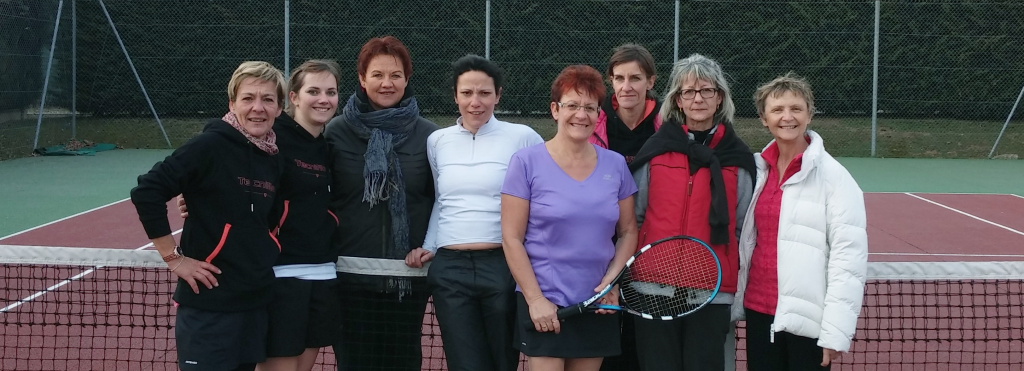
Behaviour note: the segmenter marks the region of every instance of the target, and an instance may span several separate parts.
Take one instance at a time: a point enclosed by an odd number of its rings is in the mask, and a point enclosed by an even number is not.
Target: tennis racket
[[[669,320],[689,315],[709,304],[718,293],[721,283],[721,265],[719,259],[711,247],[696,238],[685,236],[674,236],[657,241],[642,247],[630,258],[616,280],[592,297],[580,303],[558,310],[557,317],[563,319],[584,313],[594,312],[601,309],[622,311],[648,319]],[[619,286],[620,306],[608,305],[596,303],[614,288],[615,284]]]

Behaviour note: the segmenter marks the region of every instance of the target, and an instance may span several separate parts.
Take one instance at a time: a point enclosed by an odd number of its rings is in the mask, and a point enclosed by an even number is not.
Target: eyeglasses
[[[585,113],[593,115],[598,113],[599,107],[596,105],[581,105],[577,103],[573,102],[569,102],[565,103],[561,102],[557,102],[558,106],[567,110],[574,112],[579,111],[581,108]]]
[[[699,90],[696,89],[685,89],[681,91],[681,97],[684,99],[694,99],[698,91],[700,92],[701,97],[705,99],[709,99],[715,97],[719,89],[713,88],[704,88]]]

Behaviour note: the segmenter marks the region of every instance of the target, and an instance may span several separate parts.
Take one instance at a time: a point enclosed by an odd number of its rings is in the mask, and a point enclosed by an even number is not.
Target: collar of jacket
[[[808,129],[805,134],[811,139],[808,147],[804,150],[801,163],[801,169],[787,180],[784,184],[794,184],[803,181],[807,176],[817,165],[821,156],[825,151],[823,145],[823,141],[819,134],[812,130]],[[768,166],[759,153],[754,156],[757,168],[759,172],[768,172]],[[776,142],[774,139],[762,149],[761,153]]]
[[[459,132],[464,132],[473,135],[483,135],[491,132],[497,130],[497,126],[498,126],[496,117],[492,114],[489,120],[483,125],[479,128],[475,134],[466,129],[462,124],[462,117],[459,117],[456,122]]]

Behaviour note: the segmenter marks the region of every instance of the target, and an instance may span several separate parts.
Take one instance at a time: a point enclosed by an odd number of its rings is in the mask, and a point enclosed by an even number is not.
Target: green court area
[[[904,119],[879,117],[875,157],[888,158],[987,158],[1003,126],[1004,121],[977,121],[946,119]],[[74,134],[79,139],[100,143],[112,143],[124,148],[159,149],[168,147],[156,121],[151,117],[127,118],[82,117],[77,120]],[[871,157],[871,121],[869,117],[840,117],[818,116],[812,121],[811,128],[819,132],[826,141],[826,148],[836,157]],[[36,119],[26,119],[0,122],[0,160],[23,157],[31,153],[36,126]],[[199,132],[208,118],[165,118],[161,122],[173,147],[177,147]],[[1016,120],[1009,124],[995,152],[998,157],[1024,158],[1024,120]],[[43,119],[40,131],[39,146],[48,146],[63,143],[73,136],[69,117]],[[753,149],[758,150],[772,138],[755,118],[737,118],[736,131]],[[498,115],[501,119],[531,126],[545,138],[553,137],[556,127],[549,115],[537,114],[533,115]],[[454,124],[456,115],[425,115],[442,127]]]
[[[0,237],[126,198],[136,182],[136,177],[150,169],[155,163],[169,154],[171,150],[114,150],[98,153],[94,156],[66,157],[34,157],[0,161],[0,203],[4,211],[0,214]],[[847,158],[839,158],[867,192],[972,193],[987,193],[1024,195],[1024,161],[999,160]]]

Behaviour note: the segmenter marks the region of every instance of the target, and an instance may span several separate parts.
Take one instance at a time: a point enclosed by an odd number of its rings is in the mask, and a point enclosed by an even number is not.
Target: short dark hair
[[[501,90],[503,83],[503,73],[497,64],[487,59],[475,54],[468,54],[452,62],[452,70],[451,83],[454,91],[457,91],[458,78],[464,73],[472,71],[479,71],[484,73],[493,79],[495,89],[496,93]]]
[[[400,40],[393,36],[370,38],[361,48],[357,58],[357,72],[360,77],[364,77],[370,62],[373,58],[379,55],[389,55],[395,57],[398,61],[402,65],[406,80],[412,75],[412,67],[411,58],[408,49]]]
[[[615,49],[609,61],[607,72],[608,79],[611,80],[614,73],[613,70],[617,65],[632,62],[636,62],[643,72],[647,75],[646,79],[656,75],[656,65],[653,56],[646,48],[638,44],[628,43],[619,46]]]

